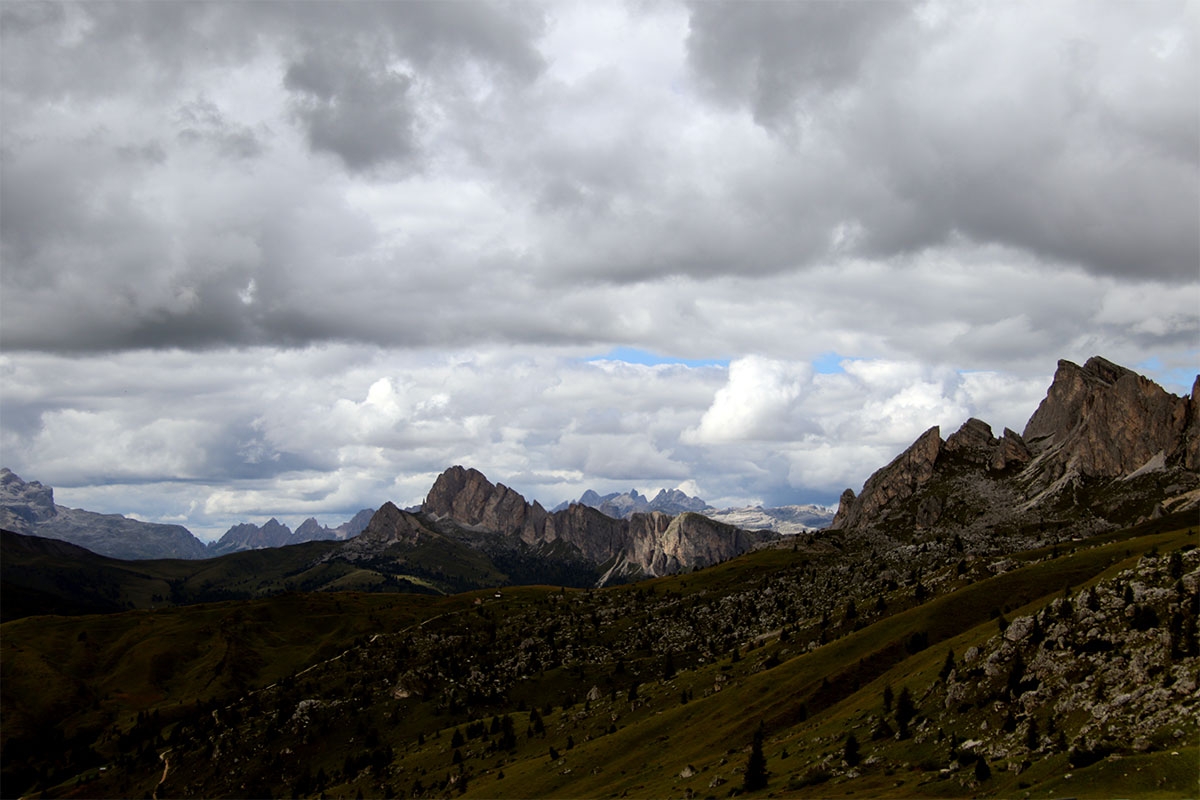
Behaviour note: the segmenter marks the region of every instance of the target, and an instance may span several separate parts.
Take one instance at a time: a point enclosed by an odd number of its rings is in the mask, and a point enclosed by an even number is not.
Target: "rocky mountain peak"
[[[273,517],[261,526],[250,523],[240,523],[233,526],[216,542],[210,543],[209,547],[214,555],[222,555],[232,552],[283,546],[293,543],[292,531]]]
[[[617,518],[583,503],[573,503],[551,514],[538,503],[528,503],[519,493],[501,484],[492,484],[478,470],[455,466],[440,474],[421,508],[421,517],[437,531],[449,536],[461,536],[454,528],[464,528],[476,535],[502,534],[513,545],[576,553],[575,557],[596,566],[609,564],[599,582],[635,576],[652,576],[710,564],[738,554],[775,537],[774,533],[745,531],[686,512],[677,517],[658,511],[639,512]],[[377,527],[378,512],[370,527]],[[636,495],[646,505],[644,496]]]
[[[1149,379],[1100,357],[1092,357],[1081,367],[1065,360],[1059,361],[1055,376],[1046,396],[1026,425],[1023,437],[1034,454],[1044,457],[1054,465],[1049,475],[1053,479],[1068,471],[1087,476],[1116,477],[1133,472],[1160,453],[1167,462],[1182,456],[1187,444],[1184,434],[1188,426],[1191,401],[1169,393]]]
[[[68,541],[98,554],[120,559],[173,558],[204,558],[207,554],[205,545],[182,526],[140,522],[117,514],[103,514],[55,505],[52,488],[36,481],[26,482],[6,467],[0,470],[0,527],[18,533]]]
[[[436,519],[449,517],[461,525],[478,526],[507,535],[518,534],[527,539],[537,533],[543,525],[548,514],[538,503],[528,504],[523,496],[503,484],[492,484],[480,471],[456,465],[443,472],[435,482],[422,506],[422,512]]]
[[[404,511],[388,500],[376,511],[365,529],[349,546],[356,545],[366,547],[383,543],[395,543],[416,544],[420,539],[433,536],[415,515]]]
[[[1007,428],[998,440],[987,423],[972,417],[942,444],[935,428],[925,432],[911,447],[868,479],[859,495],[847,489],[831,527],[848,530],[872,527],[919,530],[939,524],[977,525],[982,532],[1023,517],[1023,524],[1064,523],[1056,509],[1084,506],[1088,510],[1074,522],[1089,529],[1136,521],[1162,503],[1159,512],[1194,504],[1200,464],[1200,413],[1197,409],[1200,375],[1189,398],[1176,397],[1142,375],[1096,356],[1081,366],[1062,360],[1046,395],[1020,435]],[[1085,503],[1080,491],[1095,499]]]
[[[933,476],[935,464],[943,446],[938,425],[927,430],[907,449],[886,466],[874,473],[864,485],[862,493],[856,497],[843,494],[841,505],[831,524],[831,528],[853,528],[861,521],[872,518],[881,508],[896,500],[902,500],[912,495]],[[970,436],[978,434],[978,430],[965,435],[963,441],[968,441]],[[990,427],[986,434],[990,439]]]
[[[1,468],[0,473],[0,504],[4,512],[0,519],[0,523],[16,532],[28,532],[27,528],[50,519],[56,515],[56,511],[52,488],[44,485],[37,481],[26,482],[8,468]]]
[[[1018,434],[1006,428],[1002,437],[996,440],[989,424],[975,418],[970,418],[953,434],[946,439],[944,451],[947,455],[956,456],[965,461],[983,465],[993,470],[1002,470],[1012,465],[1023,465],[1029,461],[1032,456],[1023,438]]]
[[[298,543],[314,541],[330,540],[338,538],[334,530],[322,525],[314,517],[309,517],[297,527],[291,538],[291,543]]]

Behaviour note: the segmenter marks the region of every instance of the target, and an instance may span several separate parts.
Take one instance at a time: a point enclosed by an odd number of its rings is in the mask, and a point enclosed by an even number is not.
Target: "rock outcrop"
[[[1032,451],[1045,464],[1052,479],[1068,471],[1087,477],[1116,477],[1133,472],[1161,452],[1166,463],[1191,461],[1195,470],[1195,456],[1187,459],[1189,418],[1194,418],[1193,401],[1170,394],[1148,379],[1100,357],[1092,357],[1082,367],[1061,360],[1047,395],[1027,424],[1023,436]]]
[[[338,557],[353,559],[363,556],[376,554],[381,549],[396,544],[411,546],[438,538],[416,515],[401,509],[389,501],[374,513],[366,528],[356,537],[338,549]]]
[[[910,497],[934,475],[934,468],[943,445],[938,427],[934,426],[921,435],[910,447],[870,477],[857,497],[843,494],[843,502],[831,524],[832,528],[847,529],[856,527],[864,520],[872,518],[882,508],[895,501]]]
[[[1149,379],[1096,356],[1081,366],[1060,360],[1052,385],[1021,435],[1007,428],[998,440],[987,423],[971,418],[943,443],[937,428],[931,428],[891,463],[871,475],[858,495],[847,488],[831,527],[847,531],[888,528],[917,531],[941,525],[991,530],[1005,526],[1053,526],[1080,532],[1131,523],[1164,510],[1177,511],[1196,505],[1200,491],[1200,375],[1189,398],[1171,395]]]

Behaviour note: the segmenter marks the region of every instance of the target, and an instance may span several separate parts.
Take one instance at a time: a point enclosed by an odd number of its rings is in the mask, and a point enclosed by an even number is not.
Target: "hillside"
[[[440,598],[396,595],[303,595],[93,618],[32,618],[3,628],[5,793],[47,789],[47,796],[69,796],[78,781],[87,796],[356,796],[569,796],[723,794],[741,785],[747,747],[761,722],[770,791],[793,794],[923,796],[1140,793],[1187,797],[1197,790],[1196,592],[1200,569],[1196,529],[1184,519],[1170,518],[1059,548],[976,558],[965,572],[952,563],[884,593],[852,583],[831,591],[851,555],[832,548],[762,550],[698,572],[601,590],[525,587]],[[850,734],[859,745],[857,764],[845,757]]]

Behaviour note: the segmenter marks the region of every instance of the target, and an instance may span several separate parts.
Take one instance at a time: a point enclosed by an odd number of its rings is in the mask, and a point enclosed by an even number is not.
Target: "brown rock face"
[[[1200,470],[1200,374],[1195,379],[1188,403],[1188,424],[1185,436],[1184,453],[1185,467],[1190,470]]]
[[[911,496],[934,475],[935,464],[943,446],[939,427],[934,426],[921,435],[909,448],[871,476],[864,485],[862,492],[846,506],[847,495],[843,493],[841,506],[830,528],[850,529],[857,526],[861,521],[872,518],[883,507],[896,500],[901,500]],[[991,429],[984,425],[989,439]],[[967,436],[978,434],[974,431]]]
[[[503,484],[493,484],[478,470],[454,466],[441,474],[428,494],[422,508],[422,512],[436,518],[448,517],[463,525],[476,526],[508,535],[518,535],[530,544],[542,538],[548,514],[538,503],[528,504],[520,494]]]
[[[1161,451],[1168,462],[1182,454],[1186,445],[1184,435],[1188,422],[1190,401],[1168,393],[1152,381],[1100,357],[1093,357],[1080,367],[1068,361],[1060,361],[1053,381],[1044,400],[1026,425],[1024,437],[1033,453],[1057,464],[1057,474],[1070,470],[1087,477],[1116,477],[1133,472]]]
[[[368,558],[378,555],[381,550],[393,544],[413,545],[438,538],[438,534],[431,531],[414,515],[399,508],[389,501],[376,511],[361,534],[347,541],[339,551],[327,553],[321,560],[327,561],[336,558],[355,560],[359,558]]]
[[[859,496],[846,489],[832,527],[847,530],[867,528],[894,511],[886,525],[922,529],[938,524],[976,524],[986,528],[1013,521],[1017,515],[1029,515],[1025,522],[1039,523],[1036,509],[1042,504],[1056,521],[1069,520],[1071,503],[1083,503],[1079,517],[1103,526],[1105,519],[1129,521],[1129,513],[1143,515],[1145,505],[1163,501],[1181,510],[1200,481],[1195,473],[1200,469],[1200,375],[1187,399],[1170,394],[1149,379],[1096,356],[1081,366],[1060,360],[1052,385],[1021,435],[1008,429],[997,440],[986,423],[972,418],[942,444],[935,427],[926,432],[910,448],[867,480]],[[922,489],[934,477],[940,478],[936,492]]]
[[[1006,428],[1003,436],[999,439],[994,438],[989,424],[974,418],[969,418],[959,430],[946,439],[944,451],[948,454],[955,455],[968,462],[984,465],[993,470],[1002,470],[1013,464],[1023,465],[1029,461],[1032,456],[1020,435]]]

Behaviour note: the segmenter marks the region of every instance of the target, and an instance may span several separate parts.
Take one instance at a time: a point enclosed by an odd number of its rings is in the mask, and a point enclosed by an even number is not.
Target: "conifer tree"
[[[844,747],[844,759],[847,765],[853,767],[859,763],[860,759],[859,744],[853,733],[847,736]]]
[[[761,721],[755,732],[744,776],[743,790],[748,792],[761,790],[767,786],[767,772],[765,758],[762,748],[764,731]]]

